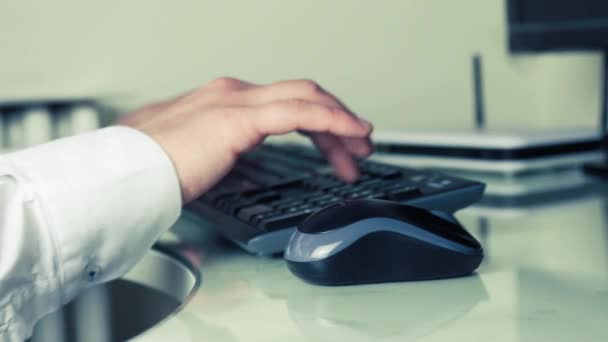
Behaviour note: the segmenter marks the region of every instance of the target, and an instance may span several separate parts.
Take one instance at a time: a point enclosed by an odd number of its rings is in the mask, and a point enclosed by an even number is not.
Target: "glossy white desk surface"
[[[283,260],[262,258],[246,254],[219,239],[206,227],[201,228],[184,217],[176,226],[174,235],[168,235],[163,242],[181,250],[201,268],[202,286],[181,311],[142,336],[142,340],[175,341],[521,341],[608,341],[608,191],[591,192],[573,199],[561,195],[557,204],[551,200],[543,201],[541,206],[525,207],[514,210],[482,210],[474,208],[460,212],[457,216],[466,228],[482,242],[487,256],[476,274],[465,278],[435,281],[342,287],[319,287],[302,282],[288,271]]]

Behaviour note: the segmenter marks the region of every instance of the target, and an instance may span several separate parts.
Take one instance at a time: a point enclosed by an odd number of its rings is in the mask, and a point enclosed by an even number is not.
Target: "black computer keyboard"
[[[381,199],[402,202],[427,209],[453,212],[480,200],[485,186],[481,183],[445,175],[437,172],[399,167],[367,160],[359,161],[361,176],[357,182],[350,184],[341,181],[334,176],[333,171],[322,156],[312,148],[295,145],[270,145],[266,144],[241,156],[233,170],[215,187],[186,208],[217,226],[224,235],[250,252],[267,255],[283,251],[296,225],[312,213],[324,207],[340,201],[351,199]]]

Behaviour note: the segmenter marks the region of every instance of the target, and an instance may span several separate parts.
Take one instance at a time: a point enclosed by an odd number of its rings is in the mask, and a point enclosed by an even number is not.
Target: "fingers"
[[[339,140],[341,144],[350,154],[359,158],[364,158],[370,156],[373,152],[373,145],[369,137],[358,138],[350,137],[344,137],[334,136]],[[300,131],[301,134],[309,136],[312,139],[314,136],[322,134],[331,134],[329,133],[318,133],[312,132]]]
[[[369,122],[358,118],[336,100],[327,95],[321,96],[314,93],[321,91],[314,85],[297,81],[287,81],[273,85],[257,94],[255,100],[260,102],[253,113],[246,114],[244,127],[253,127],[254,136],[249,138],[239,150],[247,150],[251,145],[259,142],[269,135],[284,134],[295,131],[301,131],[308,135],[334,168],[337,176],[347,182],[355,181],[359,175],[355,157],[365,157],[372,153],[372,146],[369,136],[373,127]],[[309,101],[301,99],[305,95],[310,97],[317,96],[316,100]]]
[[[340,108],[352,116],[356,117],[337,97],[324,89],[317,83],[311,80],[288,80],[274,83],[269,85],[253,87],[248,92],[249,100],[259,104],[265,104],[271,102],[278,102],[293,99],[300,99],[332,108]],[[367,139],[343,137],[345,138],[339,138],[342,144],[352,154],[362,157],[368,156],[372,151],[371,140]]]
[[[301,132],[309,137],[330,163],[333,167],[338,177],[348,182],[351,182],[357,179],[359,174],[357,165],[355,161],[355,157],[363,158],[369,156],[373,151],[373,147],[369,138],[360,138],[340,137],[327,133],[319,133]]]
[[[247,115],[244,119],[248,121],[247,124],[252,126],[259,135],[264,136],[278,134],[284,134],[298,130],[313,132],[325,132],[340,136],[349,137],[368,137],[372,129],[372,124],[364,120],[353,117],[349,112],[341,108],[334,108],[302,100],[288,100],[257,106],[255,110],[255,115]]]
[[[360,158],[367,157],[373,153],[373,146],[370,139],[368,137],[362,138],[344,137],[340,137],[341,142],[350,153]]]
[[[337,176],[347,182],[353,182],[359,177],[359,173],[357,165],[352,155],[337,136],[325,133],[315,133],[309,135],[317,147],[323,154],[333,167]]]
[[[344,103],[334,95],[312,80],[307,80],[291,80],[281,81],[263,86],[250,87],[245,96],[248,101],[253,104],[261,104],[290,99],[301,99],[322,104],[333,107],[338,107],[342,108],[356,116]]]
[[[307,80],[287,80],[253,88],[248,91],[245,98],[252,103],[261,104],[285,100],[292,99],[300,99],[317,102],[336,107],[340,107],[340,104],[326,95],[324,90],[315,82]]]

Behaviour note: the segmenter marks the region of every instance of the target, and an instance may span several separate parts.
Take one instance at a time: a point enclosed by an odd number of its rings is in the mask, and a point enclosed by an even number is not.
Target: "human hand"
[[[232,167],[240,154],[253,148],[269,136],[297,131],[309,136],[333,166],[338,177],[349,182],[356,180],[358,173],[355,158],[368,156],[373,150],[369,137],[373,128],[370,123],[356,116],[333,95],[323,89],[313,81],[305,80],[282,81],[268,85],[258,85],[231,78],[219,78],[200,88],[173,99],[147,106],[121,118],[118,123],[143,131],[159,143],[173,162],[180,182],[184,204],[194,200],[218,182]]]

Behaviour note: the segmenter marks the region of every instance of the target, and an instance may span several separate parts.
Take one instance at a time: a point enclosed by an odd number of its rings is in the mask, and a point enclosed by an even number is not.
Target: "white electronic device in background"
[[[472,77],[475,127],[467,131],[403,132],[381,132],[374,135],[374,139],[378,153],[383,159],[397,158],[415,167],[425,167],[511,177],[554,169],[578,167],[587,162],[599,161],[602,157],[600,142],[602,136],[599,130],[595,128],[555,129],[488,129],[485,124],[486,118],[483,85],[483,73],[481,55],[473,55],[472,60]]]
[[[579,167],[584,163],[602,160],[602,154],[600,147],[600,135],[597,129],[572,129],[523,131],[507,130],[503,131],[489,130],[435,132],[379,132],[373,135],[377,157],[387,161],[398,162],[417,167],[435,168],[460,172],[488,174],[511,177],[551,170]]]
[[[474,179],[486,183],[486,198],[510,197],[509,202],[526,202],[532,194],[538,195],[578,188],[593,181],[581,171],[581,164],[603,160],[603,154],[600,148],[600,135],[593,129],[578,129],[576,130],[548,131],[529,133],[502,133],[486,131],[464,133],[448,132],[380,132],[374,135],[376,150],[374,157],[380,161],[416,168],[436,169],[448,173]]]
[[[377,132],[373,137],[376,148],[374,157],[382,161],[417,168],[435,169],[482,181],[487,184],[485,200],[491,197],[506,199],[511,203],[529,200],[531,194],[537,196],[578,188],[589,183],[590,179],[581,172],[582,165],[591,162],[602,161],[604,156],[601,146],[602,135],[597,128],[539,129],[486,129],[485,124],[485,116],[481,56],[475,55],[472,60],[472,73],[474,96],[474,119],[475,127],[466,131],[419,131]],[[561,180],[557,183],[556,176]]]

